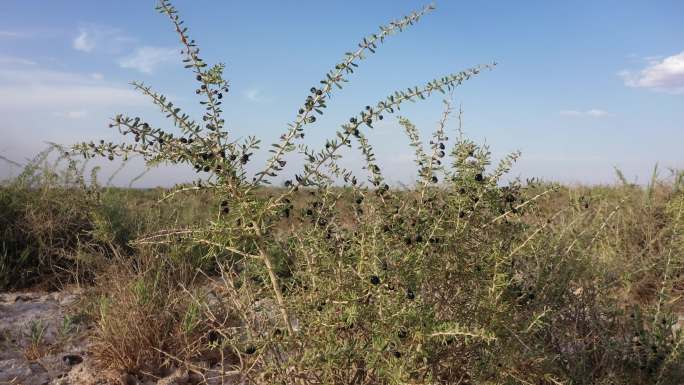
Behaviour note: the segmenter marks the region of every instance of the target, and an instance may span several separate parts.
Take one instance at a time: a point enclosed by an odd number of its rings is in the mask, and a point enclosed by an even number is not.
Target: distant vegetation
[[[224,66],[206,64],[174,7],[166,0],[160,0],[158,10],[169,17],[183,45],[183,61],[197,82],[205,114],[195,122],[164,96],[144,84],[135,84],[169,119],[175,131],[153,127],[140,117],[116,116],[112,123],[128,141],[117,143],[82,143],[68,149],[54,148],[60,160],[56,165],[45,151],[18,176],[0,186],[0,286],[6,290],[38,285],[52,287],[75,282],[89,289],[89,300],[83,305],[94,327],[92,353],[102,367],[145,376],[180,366],[206,378],[219,375],[256,384],[678,384],[684,377],[684,334],[677,324],[684,305],[684,186],[681,172],[664,181],[654,177],[647,187],[633,186],[623,181],[613,186],[571,187],[538,181],[502,181],[520,154],[514,153],[493,164],[488,148],[466,139],[460,127],[448,128],[453,111],[448,98],[444,103],[444,114],[427,144],[407,117],[397,117],[415,151],[417,183],[409,188],[390,187],[385,180],[364,132],[380,119],[390,119],[405,101],[420,101],[439,91],[446,94],[490,65],[448,75],[418,87],[403,88],[373,105],[363,106],[318,151],[303,145],[304,132],[328,106],[329,96],[343,86],[364,56],[376,52],[383,40],[421,20],[431,6],[391,23],[366,38],[313,87],[271,153],[268,163],[253,176],[244,170],[261,141],[229,137],[220,104],[230,85],[223,77]],[[170,189],[138,190],[106,187],[97,182],[97,170],[86,176],[83,158],[126,158],[137,154],[149,162],[187,165],[202,175],[198,181]],[[358,146],[365,163],[365,177],[338,164],[340,148]],[[287,166],[286,157],[305,157],[306,166],[280,188],[269,185]]]

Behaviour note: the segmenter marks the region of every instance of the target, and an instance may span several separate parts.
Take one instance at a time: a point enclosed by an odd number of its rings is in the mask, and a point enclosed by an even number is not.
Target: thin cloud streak
[[[112,105],[123,106],[135,106],[143,100],[142,96],[133,90],[105,82],[100,76],[91,74],[83,74],[43,69],[33,67],[23,68],[4,68],[0,67],[0,109],[22,110],[35,108],[36,105],[49,106],[71,111],[81,111],[90,106],[97,106],[104,107]]]
[[[22,33],[11,31],[0,30],[0,38],[17,38],[25,36]]]
[[[160,65],[177,59],[177,49],[169,48],[146,46],[136,48],[136,50],[132,55],[119,59],[119,66],[122,68],[133,69],[143,73],[150,74],[154,72]]]
[[[72,120],[75,120],[82,119],[87,116],[87,111],[83,110],[76,110],[78,111],[73,111],[61,112],[55,113],[55,116]]]
[[[13,66],[17,65],[18,66],[34,66],[38,64],[36,62],[31,60],[18,57],[6,56],[0,56],[0,66],[4,65]]]
[[[600,118],[610,116],[612,115],[608,112],[602,109],[592,108],[594,109],[582,110],[562,110],[558,113],[562,116],[575,117],[587,117]]]
[[[269,102],[272,100],[268,96],[264,95],[263,91],[259,88],[254,87],[247,89],[244,93],[244,97],[248,100],[255,103],[262,103]]]

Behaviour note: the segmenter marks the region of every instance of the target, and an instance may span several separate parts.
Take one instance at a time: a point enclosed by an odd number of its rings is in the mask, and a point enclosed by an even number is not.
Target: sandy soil
[[[69,289],[59,292],[21,292],[0,294],[0,385],[88,385],[103,384],[142,385],[176,385],[196,383],[201,381],[182,369],[171,370],[165,378],[143,381],[124,373],[104,373],[94,369],[89,358],[87,341],[88,327],[80,321],[74,311],[74,305],[82,295],[81,290]]]

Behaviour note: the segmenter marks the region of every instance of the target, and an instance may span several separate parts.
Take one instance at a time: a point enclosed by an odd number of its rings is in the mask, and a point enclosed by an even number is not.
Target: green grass
[[[120,143],[86,142],[73,145],[55,165],[44,152],[19,176],[0,187],[1,230],[0,288],[11,289],[33,285],[78,282],[90,291],[83,309],[93,326],[91,353],[99,366],[149,378],[181,365],[199,375],[210,375],[207,365],[251,384],[680,384],[684,374],[684,334],[675,328],[682,310],[684,259],[684,198],[682,172],[662,181],[654,176],[647,187],[632,186],[618,173],[619,184],[607,186],[566,186],[538,181],[503,180],[521,154],[513,153],[495,163],[488,148],[465,138],[460,123],[455,136],[449,139],[447,124],[453,111],[449,100],[427,145],[408,117],[397,117],[415,152],[415,184],[404,189],[387,185],[365,131],[382,119],[390,119],[404,103],[451,91],[495,64],[451,73],[417,87],[396,86],[398,90],[343,122],[319,150],[303,146],[304,132],[327,110],[331,95],[341,89],[365,56],[376,52],[387,38],[406,30],[434,8],[430,6],[397,20],[366,37],[315,85],[271,152],[266,165],[249,174],[246,166],[262,144],[256,137],[232,138],[225,128],[221,104],[228,87],[223,64],[207,65],[169,0],[159,0],[158,11],[168,17],[181,42],[183,61],[197,83],[195,94],[202,96],[203,115],[195,121],[161,94],[138,82],[133,85],[168,117],[170,130],[153,127],[140,117],[116,115],[111,124],[124,137]],[[200,179],[167,191],[103,188],[77,159],[129,157],[138,154],[150,165],[164,163],[194,168]],[[271,185],[287,166],[286,156],[303,151],[306,165],[280,187]],[[343,147],[359,148],[364,174],[343,168],[338,162]]]

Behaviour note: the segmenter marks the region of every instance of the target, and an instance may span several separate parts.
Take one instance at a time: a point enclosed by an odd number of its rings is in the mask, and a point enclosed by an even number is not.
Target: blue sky
[[[628,178],[644,182],[657,161],[664,168],[684,168],[684,1],[504,1],[472,2],[443,0],[436,2],[437,9],[415,26],[390,39],[354,73],[347,88],[333,95],[328,113],[308,130],[307,143],[319,146],[343,122],[366,105],[375,103],[394,90],[421,84],[433,78],[478,64],[498,61],[499,67],[467,82],[454,93],[454,103],[463,105],[465,130],[472,139],[489,144],[495,157],[520,149],[523,157],[511,175],[581,183],[609,183],[615,180],[613,167],[620,167]],[[163,123],[163,118],[151,104],[133,91],[127,83],[137,79],[164,93],[189,112],[200,115],[192,77],[180,64],[178,41],[167,19],[154,11],[154,1],[63,1],[3,0],[0,9],[0,155],[19,161],[44,148],[46,141],[69,144],[81,139],[118,138],[107,126],[109,118],[120,112],[140,115],[152,122]],[[201,1],[179,0],[175,2],[208,62],[225,61],[232,88],[224,104],[228,126],[236,137],[255,134],[267,144],[277,140],[312,86],[364,36],[376,31],[378,26],[423,6],[423,1]],[[414,175],[408,141],[393,117],[367,134],[390,181],[410,183]],[[419,127],[426,142],[440,116],[440,96],[401,110]],[[192,170],[164,168],[150,172],[138,186],[165,185],[193,178]],[[142,168],[135,162],[115,180],[123,185]],[[348,166],[359,167],[358,150],[348,152]],[[0,178],[18,171],[6,164],[0,164]],[[255,168],[265,159],[265,154],[256,157]],[[114,168],[106,165],[104,175]]]

